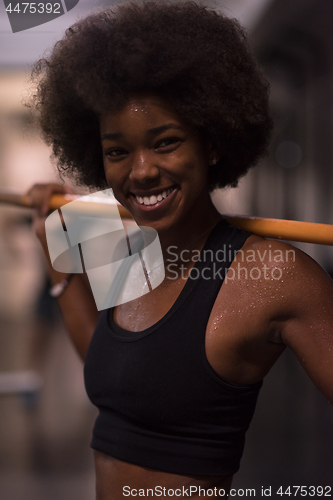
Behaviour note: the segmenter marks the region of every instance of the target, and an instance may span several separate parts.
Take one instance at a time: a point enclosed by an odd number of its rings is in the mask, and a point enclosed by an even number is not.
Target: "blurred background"
[[[94,479],[92,455],[89,445],[92,427],[96,414],[85,395],[81,363],[66,337],[56,304],[49,297],[43,257],[31,229],[31,216],[28,210],[0,205],[0,500],[92,500],[94,496]],[[242,181],[238,188],[214,192],[214,201],[222,213],[236,213],[328,223],[333,223],[332,187],[333,83],[333,2],[326,0],[225,0],[207,4],[239,19],[248,29],[254,51],[272,86],[271,105],[276,125],[269,156]],[[333,485],[333,410],[302,371],[292,354],[286,352],[274,367],[264,385],[254,420],[250,430],[240,472],[235,477],[234,488],[256,488],[272,486],[272,498],[281,498],[273,493],[279,486],[300,485]],[[2,1],[0,5],[0,186],[23,192],[35,182],[44,182],[57,179],[48,157],[50,152],[40,139],[38,130],[28,124],[27,111],[22,105],[29,83],[29,70],[32,64],[61,37],[65,29],[80,16],[113,2],[80,0],[77,6],[61,17],[41,26],[13,34]],[[317,245],[297,245],[312,256],[332,275],[333,269],[333,248]]]

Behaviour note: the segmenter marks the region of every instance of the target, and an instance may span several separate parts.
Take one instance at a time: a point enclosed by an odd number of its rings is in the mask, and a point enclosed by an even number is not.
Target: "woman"
[[[268,86],[252,58],[244,34],[237,22],[193,3],[172,3],[127,4],[94,14],[72,26],[50,55],[35,66],[35,75],[40,78],[36,101],[44,136],[53,149],[60,171],[73,175],[79,183],[94,188],[111,187],[118,201],[128,209],[138,225],[153,227],[158,233],[165,261],[166,276],[162,284],[142,297],[103,312],[98,316],[88,284],[77,274],[58,297],[69,333],[84,360],[87,393],[99,409],[92,443],[95,453],[98,500],[107,500],[139,495],[197,497],[204,495],[226,498],[233,475],[239,467],[246,432],[252,416],[262,379],[288,345],[325,396],[333,400],[332,367],[333,286],[327,275],[309,257],[285,243],[268,241],[234,228],[224,221],[213,205],[208,192],[216,187],[233,186],[265,152],[271,128],[268,110]],[[46,250],[44,223],[51,193],[70,191],[62,185],[34,186],[29,192],[32,206],[37,207],[36,230]],[[53,282],[58,284],[67,276],[50,269]]]

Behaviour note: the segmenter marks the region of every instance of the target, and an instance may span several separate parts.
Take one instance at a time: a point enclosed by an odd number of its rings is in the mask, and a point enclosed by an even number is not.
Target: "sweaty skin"
[[[220,377],[236,384],[254,384],[264,377],[287,346],[291,348],[314,383],[329,400],[333,402],[333,285],[326,273],[307,255],[287,244],[252,235],[247,240],[228,271],[210,315],[206,331],[205,345],[208,362]],[[132,97],[122,109],[101,117],[100,128],[106,178],[118,201],[128,209],[138,225],[154,227],[158,232],[165,259],[168,259],[168,246],[176,247],[178,256],[185,249],[192,252],[201,250],[212,229],[221,218],[210,199],[207,178],[210,166],[219,153],[209,143],[202,140],[196,130],[177,115],[170,104],[155,95],[137,95]],[[163,487],[175,489],[195,485],[205,488],[219,487],[228,491],[232,477],[195,477],[167,473],[124,462],[99,452],[95,452],[97,500],[124,500],[123,486],[133,489]],[[185,274],[176,277],[167,270],[164,282],[150,293],[130,302],[116,307],[113,318],[119,326],[134,333],[150,327],[163,317],[173,305],[185,284],[187,275],[194,263],[191,259],[185,263],[178,259],[177,266],[185,265]],[[97,316],[91,294],[79,277],[74,279],[59,301],[70,334],[83,359],[92,335]],[[50,194],[56,187],[45,189],[42,196],[40,186],[30,191],[33,206],[46,207]],[[63,277],[51,269],[52,281],[59,282]],[[45,237],[40,230],[39,236],[45,246]],[[43,214],[38,213],[39,229]]]

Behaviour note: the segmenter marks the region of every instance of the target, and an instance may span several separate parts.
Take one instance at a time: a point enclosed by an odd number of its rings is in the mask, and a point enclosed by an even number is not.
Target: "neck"
[[[166,255],[169,247],[173,247],[175,253],[179,254],[184,250],[201,250],[205,243],[211,231],[221,219],[221,215],[216,209],[209,196],[209,199],[205,205],[200,207],[200,210],[193,210],[185,220],[179,221],[177,226],[159,235],[162,250],[164,255]]]

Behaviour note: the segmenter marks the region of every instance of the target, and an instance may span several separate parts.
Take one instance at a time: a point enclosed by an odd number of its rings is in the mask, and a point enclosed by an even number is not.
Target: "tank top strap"
[[[184,295],[191,294],[200,281],[200,294],[206,293],[201,288],[207,289],[207,293],[214,301],[230,266],[239,251],[244,244],[246,240],[251,234],[236,227],[231,224],[225,219],[221,219],[211,232],[203,248],[200,253],[199,257],[191,271],[189,278],[184,290]]]

